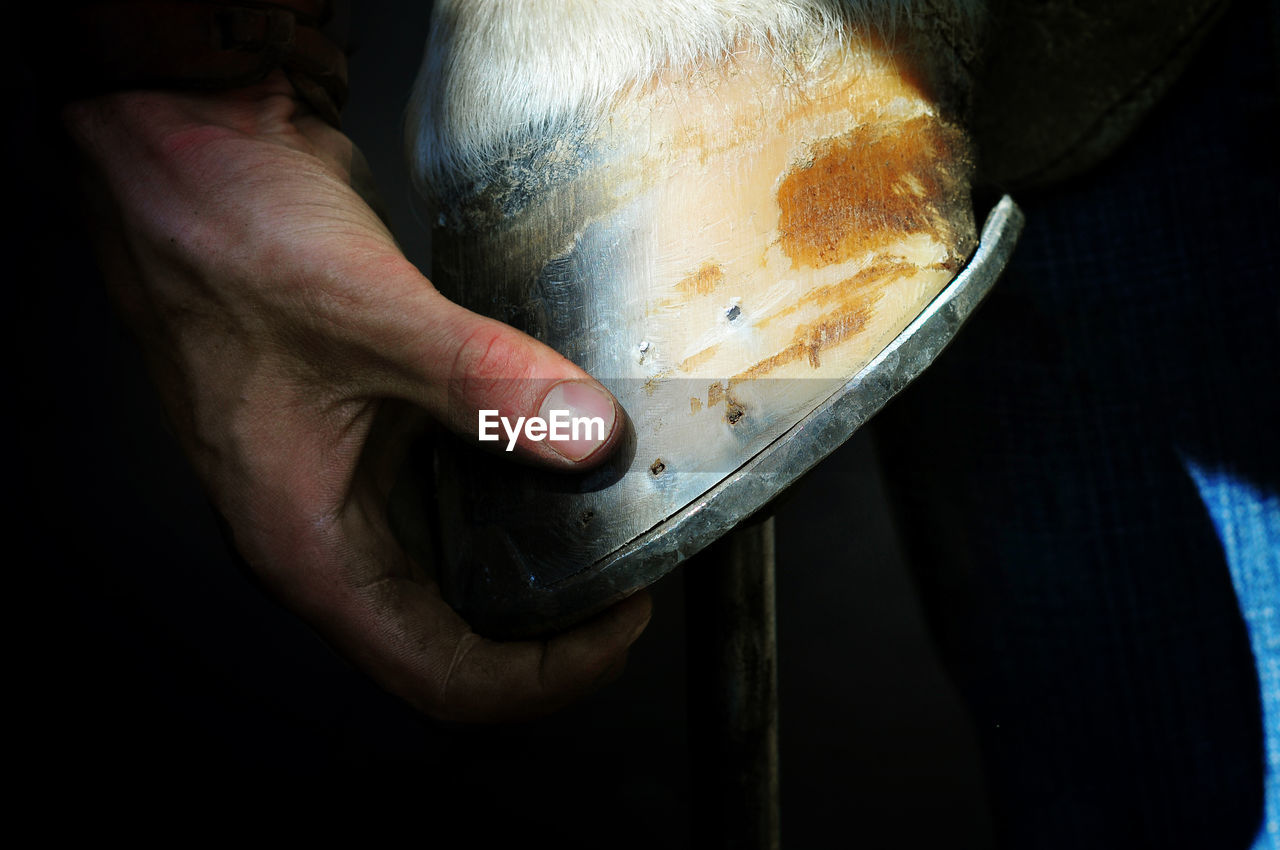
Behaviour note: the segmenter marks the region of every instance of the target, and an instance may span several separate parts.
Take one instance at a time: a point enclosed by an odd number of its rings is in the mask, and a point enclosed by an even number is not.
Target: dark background
[[[684,713],[683,606],[679,572],[654,588],[655,614],[622,679],[579,705],[540,722],[489,728],[441,727],[422,719],[333,654],[312,632],[260,592],[229,556],[215,518],[168,431],[132,341],[105,298],[77,214],[72,158],[20,71],[12,73],[6,138],[11,195],[8,339],[14,345],[9,444],[18,469],[9,499],[16,636],[19,771],[28,789],[45,796],[123,803],[182,797],[198,802],[353,788],[421,801],[403,812],[420,823],[420,838],[451,834],[442,846],[487,846],[501,839],[550,839],[564,847],[685,847],[690,804]],[[777,513],[783,833],[789,847],[827,846],[832,835],[875,846],[888,835],[897,847],[986,847],[990,829],[972,732],[933,652],[894,538],[868,440],[857,436],[798,487]],[[352,97],[343,122],[370,160],[399,239],[414,262],[425,264],[426,240],[401,158],[402,111],[426,35],[426,10],[398,15],[375,3],[353,26]]]
[[[1031,222],[1011,273],[943,360],[878,421],[896,470],[917,469],[907,493],[945,509],[913,511],[913,529],[950,523],[954,537],[909,534],[910,549],[950,566],[966,533],[990,546],[969,570],[919,574],[947,654],[987,723],[975,728],[942,670],[890,515],[870,436],[855,436],[777,506],[783,840],[787,846],[988,847],[997,833],[1024,837],[1021,846],[1246,846],[1260,813],[1260,718],[1247,644],[1211,526],[1164,439],[1161,423],[1202,424],[1273,483],[1277,408],[1274,246],[1277,229],[1274,37],[1276,3],[1238,4],[1166,100],[1109,163],[1067,188],[1020,196]],[[217,807],[203,824],[234,817],[243,803],[352,793],[320,818],[352,811],[412,822],[417,842],[439,846],[687,847],[689,813],[681,574],[656,585],[654,618],[621,680],[578,705],[544,721],[501,727],[443,727],[420,718],[344,662],[240,572],[165,424],[134,345],[108,305],[77,215],[73,160],[23,70],[5,74],[10,219],[5,229],[11,379],[8,444],[17,472],[7,493],[10,644],[17,686],[10,690],[12,770],[23,788],[70,811],[94,801],[150,819],[173,798]],[[369,157],[399,240],[421,266],[428,246],[401,158],[401,114],[426,34],[426,10],[360,3],[346,128]],[[1069,498],[1057,508],[1092,513],[1095,454],[1116,474],[1125,506],[1141,508],[1142,525],[1116,529],[1123,539],[1079,537],[1056,548],[1007,543],[1019,503]],[[1152,358],[1189,340],[1229,341],[1227,363]],[[976,741],[1001,758],[1002,817],[991,818]],[[1053,396],[1062,341],[1096,385],[1066,384],[1071,394]],[[1205,293],[1239,308],[1213,327],[1204,318]],[[1059,438],[1082,445],[1081,463],[1060,450]],[[1052,489],[1079,477],[1077,494]],[[1159,479],[1144,460],[1159,454]]]

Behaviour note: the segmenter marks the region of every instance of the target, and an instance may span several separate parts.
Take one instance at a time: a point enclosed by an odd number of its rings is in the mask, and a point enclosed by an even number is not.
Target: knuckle
[[[451,371],[450,389],[454,404],[467,408],[474,406],[477,399],[486,399],[486,403],[505,406],[502,401],[510,398],[513,383],[528,373],[530,353],[513,338],[514,332],[500,326],[491,326],[486,324],[469,333],[457,350]]]

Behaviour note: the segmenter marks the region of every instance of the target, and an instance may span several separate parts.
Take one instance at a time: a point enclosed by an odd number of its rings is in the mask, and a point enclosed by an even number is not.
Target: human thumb
[[[610,455],[624,430],[625,413],[607,389],[583,370],[546,345],[505,324],[471,312],[447,300],[423,280],[414,297],[398,300],[396,313],[383,333],[382,359],[390,362],[382,392],[419,404],[437,420],[465,438],[526,460],[555,468],[586,469]]]

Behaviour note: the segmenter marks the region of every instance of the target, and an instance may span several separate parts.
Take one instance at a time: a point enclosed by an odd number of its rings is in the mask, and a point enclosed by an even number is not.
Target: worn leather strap
[[[276,69],[283,69],[300,96],[325,119],[336,125],[347,96],[347,66],[345,53],[321,31],[331,12],[326,0],[101,0],[76,4],[55,26],[61,43],[47,80],[64,100],[132,88],[222,89],[254,84]]]

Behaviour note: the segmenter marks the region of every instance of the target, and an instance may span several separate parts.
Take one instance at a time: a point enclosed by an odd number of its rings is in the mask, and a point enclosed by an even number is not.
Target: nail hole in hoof
[[[741,404],[735,401],[730,400],[727,405],[726,413],[725,417],[727,422],[731,425],[736,425],[740,419],[744,416],[745,411]]]
[[[654,477],[658,477],[665,471],[666,467],[665,463],[659,458],[654,461],[650,468],[650,472]]]

